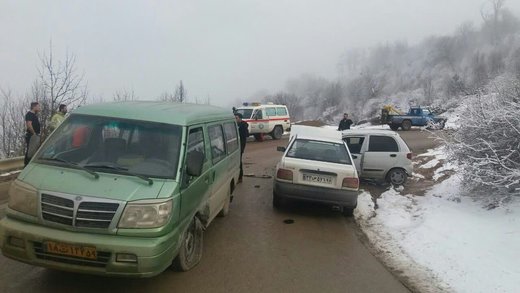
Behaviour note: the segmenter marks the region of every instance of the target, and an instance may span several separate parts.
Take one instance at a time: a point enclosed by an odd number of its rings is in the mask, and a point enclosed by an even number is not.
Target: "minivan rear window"
[[[144,121],[87,115],[72,114],[52,135],[39,152],[35,159],[38,163],[64,165],[75,165],[107,173],[126,174],[136,174],[150,177],[175,179],[179,157],[182,133],[182,126]]]
[[[344,144],[335,143],[315,140],[300,139],[296,139],[287,153],[287,157],[309,160],[327,162],[341,164],[351,165],[349,154]]]

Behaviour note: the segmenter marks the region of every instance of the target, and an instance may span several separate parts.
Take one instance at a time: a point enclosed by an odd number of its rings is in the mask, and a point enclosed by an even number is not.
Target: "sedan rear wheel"
[[[387,181],[396,186],[402,185],[406,182],[407,176],[406,172],[402,169],[393,169],[388,173],[387,177]]]

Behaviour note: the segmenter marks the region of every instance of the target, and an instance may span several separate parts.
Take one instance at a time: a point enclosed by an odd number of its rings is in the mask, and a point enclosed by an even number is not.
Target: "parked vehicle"
[[[239,141],[235,119],[230,112],[213,106],[156,102],[124,102],[84,106],[78,109],[55,130],[10,188],[6,217],[0,223],[0,245],[4,256],[23,262],[44,267],[75,272],[114,276],[150,277],[159,274],[173,263],[175,268],[184,271],[195,267],[203,255],[203,232],[217,215],[225,216],[229,211],[230,199],[238,179],[240,163]]]
[[[243,114],[243,118],[249,125],[249,133],[254,136],[257,141],[262,141],[265,134],[268,135],[277,140],[281,138],[284,132],[290,130],[291,126],[289,111],[285,105],[276,105],[272,103],[265,104],[257,103],[244,103],[242,107],[237,108],[235,112]]]
[[[357,130],[347,130],[343,132],[343,139],[347,144],[351,154],[360,178],[374,179],[379,180],[385,180],[395,185],[401,185],[405,183],[407,178],[411,176],[413,172],[412,158],[413,154],[403,139],[395,131],[375,130],[368,130],[361,129]]]
[[[280,161],[277,165],[273,191],[273,207],[280,207],[287,199],[308,201],[331,205],[341,210],[345,216],[351,216],[357,205],[357,199],[359,188],[359,178],[350,153],[345,142],[342,140],[341,133],[337,131],[306,126],[293,126],[288,147],[279,147],[278,150],[285,152]]]
[[[446,117],[437,116],[431,112],[428,108],[416,107],[411,107],[407,113],[403,114],[391,106],[387,106],[383,108],[381,118],[382,120],[382,124],[388,124],[392,130],[396,131],[400,128],[403,130],[410,130],[412,126],[425,126],[434,129],[443,129],[447,120]]]

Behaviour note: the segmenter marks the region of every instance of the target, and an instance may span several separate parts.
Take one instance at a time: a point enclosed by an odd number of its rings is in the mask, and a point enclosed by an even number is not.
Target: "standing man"
[[[346,130],[351,128],[350,127],[353,123],[353,121],[352,120],[348,118],[348,114],[346,113],[344,113],[344,117],[343,118],[340,122],[338,129],[340,131]]]
[[[240,161],[240,170],[239,181],[237,182],[241,183],[243,179],[243,172],[242,157],[246,146],[247,138],[249,137],[248,124],[248,123],[242,120],[243,116],[241,113],[235,113],[236,122],[238,126],[239,135],[240,139],[241,154]]]
[[[30,109],[25,116],[26,132],[26,149],[24,161],[24,166],[27,165],[39,146],[40,138],[40,123],[39,119],[37,115],[41,110],[41,105],[37,102],[31,102]]]
[[[60,104],[59,107],[58,112],[53,115],[50,122],[49,128],[51,132],[55,130],[65,119],[65,115],[67,114],[67,106],[64,104]]]

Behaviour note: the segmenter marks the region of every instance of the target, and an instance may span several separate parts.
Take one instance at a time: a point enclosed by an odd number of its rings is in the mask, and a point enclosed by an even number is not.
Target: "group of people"
[[[26,131],[25,138],[26,145],[24,163],[24,167],[28,164],[30,160],[37,150],[41,142],[41,126],[38,114],[42,111],[41,106],[39,102],[32,102],[30,105],[30,110],[26,113],[25,118]],[[63,122],[68,111],[66,104],[60,104],[57,112],[52,116],[48,127],[51,133],[55,129]]]

